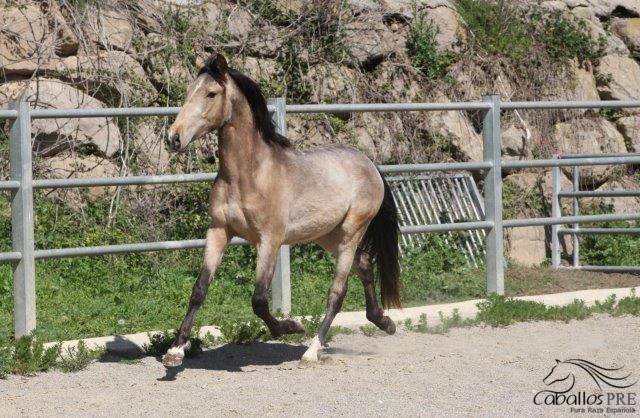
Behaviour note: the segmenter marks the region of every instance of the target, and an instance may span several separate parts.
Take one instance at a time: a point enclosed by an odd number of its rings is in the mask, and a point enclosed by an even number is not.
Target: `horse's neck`
[[[229,183],[246,184],[252,183],[256,172],[262,164],[268,164],[273,158],[273,149],[264,142],[254,126],[250,109],[246,108],[234,113],[231,118],[219,131],[219,172]]]

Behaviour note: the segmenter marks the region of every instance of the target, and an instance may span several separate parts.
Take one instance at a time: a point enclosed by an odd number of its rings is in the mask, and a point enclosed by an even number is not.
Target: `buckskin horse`
[[[257,248],[256,282],[252,302],[253,312],[263,320],[273,336],[304,332],[303,325],[292,319],[277,319],[270,312],[267,295],[275,269],[278,251],[281,245],[308,242],[315,242],[336,257],[336,273],[328,296],[327,313],[316,335],[302,358],[302,362],[316,362],[333,319],[340,310],[347,288],[347,276],[352,270],[363,283],[366,302],[366,317],[376,326],[390,334],[395,333],[395,324],[383,311],[376,299],[374,279],[379,282],[382,307],[400,307],[398,227],[397,211],[390,188],[371,160],[355,149],[344,146],[324,146],[306,152],[293,149],[288,139],[276,132],[264,97],[257,84],[248,77],[229,67],[225,58],[219,54],[213,54],[206,61],[195,80],[188,88],[185,101],[167,135],[167,145],[171,150],[182,151],[194,140],[214,130],[218,131],[219,171],[210,193],[211,224],[207,231],[203,266],[193,288],[187,313],[172,346],[163,357],[163,363],[167,368],[182,365],[195,316],[205,298],[226,246],[233,237],[244,238]]]

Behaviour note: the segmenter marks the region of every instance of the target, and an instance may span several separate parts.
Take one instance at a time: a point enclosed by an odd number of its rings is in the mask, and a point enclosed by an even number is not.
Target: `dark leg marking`
[[[353,269],[359,277],[363,283],[366,303],[366,318],[380,329],[390,334],[394,334],[396,330],[395,323],[389,317],[384,315],[384,311],[378,304],[375,292],[373,270],[370,261],[370,255],[359,249],[355,259]]]

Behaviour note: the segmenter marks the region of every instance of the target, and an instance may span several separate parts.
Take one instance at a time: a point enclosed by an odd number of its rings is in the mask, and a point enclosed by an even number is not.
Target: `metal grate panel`
[[[453,174],[417,175],[410,175],[386,177],[390,186],[400,214],[400,226],[409,226],[433,224],[441,224],[470,221],[479,221],[484,220],[484,207],[482,199],[473,177],[467,173],[457,173]],[[458,248],[464,255],[469,266],[478,268],[484,265],[485,254],[484,243],[486,234],[484,230],[476,230],[465,232],[445,232],[445,242]],[[402,248],[413,247],[426,239],[426,234],[402,234],[401,243]]]

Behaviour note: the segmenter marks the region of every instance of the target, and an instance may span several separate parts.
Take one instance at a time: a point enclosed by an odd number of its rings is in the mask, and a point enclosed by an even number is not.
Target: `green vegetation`
[[[544,193],[542,189],[542,178],[540,178],[534,186],[526,190],[524,190],[512,183],[507,181],[503,186],[503,219],[514,219],[521,215],[536,216],[544,216],[550,209],[544,197]]]
[[[640,265],[640,236],[635,235],[588,235],[581,238],[580,245],[580,258],[583,263],[592,265],[635,266]],[[620,221],[596,224],[597,227],[616,228],[629,228],[635,226],[628,222]]]
[[[81,339],[76,346],[71,346],[66,349],[66,353],[62,354],[57,362],[56,367],[60,370],[67,373],[80,371],[86,368],[91,362],[104,356],[106,353],[103,349],[89,350]]]
[[[601,303],[597,302],[594,306],[587,306],[582,300],[575,300],[570,304],[562,306],[548,306],[539,302],[519,300],[496,295],[492,295],[485,301],[478,304],[479,312],[476,318],[477,322],[496,327],[509,325],[517,322],[549,320],[560,321],[581,320],[589,317],[597,313],[604,313],[615,316],[628,315],[640,316],[640,298],[633,292],[630,296],[623,298],[618,301],[614,295],[610,296],[606,301]]]
[[[508,0],[453,0],[456,8],[468,26],[473,42],[490,53],[505,56],[514,60],[518,60],[524,57],[530,49],[532,42],[530,30],[521,19],[517,9]]]
[[[409,37],[407,43],[407,51],[414,67],[423,73],[428,79],[435,80],[444,78],[446,76],[448,69],[456,60],[456,55],[450,52],[442,52],[438,51],[437,37],[439,30],[437,26],[425,11],[420,11],[414,10],[415,16],[410,28]]]
[[[597,265],[628,266],[640,265],[640,236],[618,234],[616,235],[589,235],[580,237],[580,258],[582,264]],[[594,214],[605,214],[614,212],[614,207],[601,201],[586,205],[581,205],[580,213],[585,215]],[[633,228],[637,227],[636,222],[624,221],[611,221],[583,225],[583,227],[612,228]]]
[[[533,6],[528,13],[512,2],[505,0],[455,0],[454,4],[469,28],[473,46],[478,47],[491,54],[502,56],[516,62],[522,60],[535,61],[541,64],[566,63],[573,58],[582,63],[595,60],[603,55],[607,40],[602,35],[594,42],[585,20],[571,17],[558,10],[551,11]]]
[[[606,119],[610,121],[615,121],[623,117],[628,116],[628,112],[623,109],[604,108],[599,110],[599,114]]]
[[[275,25],[282,26],[289,24],[294,17],[283,8],[277,6],[275,2],[268,0],[249,0],[244,2],[248,9],[265,20]]]
[[[415,323],[410,319],[405,320],[403,324],[406,329],[413,332],[436,334],[446,334],[451,328],[468,327],[477,324],[477,321],[470,319],[463,319],[457,309],[454,309],[451,316],[446,316],[441,312],[439,312],[439,322],[437,325],[433,326],[428,325],[426,313],[421,315],[417,323]]]
[[[603,302],[596,301],[593,306],[588,306],[581,300],[576,299],[572,303],[562,306],[548,306],[543,303],[516,299],[493,294],[477,305],[479,310],[475,318],[471,319],[463,319],[457,310],[454,310],[451,316],[445,316],[441,311],[438,326],[428,326],[426,315],[422,314],[417,324],[408,318],[403,324],[407,330],[415,332],[437,334],[444,334],[453,328],[466,327],[477,325],[486,325],[494,327],[501,327],[520,322],[539,321],[559,321],[582,320],[597,314],[606,314],[614,316],[628,315],[635,316],[640,316],[640,298],[633,291],[631,295],[618,300],[615,295],[611,295]],[[373,335],[374,331],[367,328],[362,329],[363,333],[369,333]]]
[[[38,372],[48,370],[55,366],[60,350],[59,345],[45,349],[42,341],[31,336],[25,336],[10,344],[4,339],[0,346],[0,377],[4,377],[8,374],[32,375]]]
[[[594,44],[592,40],[590,32],[587,23],[584,19],[579,19],[573,20],[566,17],[561,11],[555,10],[550,13],[544,14],[538,11],[532,15],[532,19],[537,25],[537,35],[542,35],[539,39],[551,60],[557,62],[569,59],[576,59],[580,64],[588,61],[592,62],[604,55],[607,42],[604,36],[600,35]]]
[[[80,341],[77,347],[69,348],[63,354],[59,343],[45,349],[42,339],[33,335],[28,335],[15,340],[0,339],[0,378],[4,378],[10,374],[15,374],[29,376],[55,368],[65,372],[73,372],[83,369],[92,361],[104,355],[104,350],[88,350],[84,342]]]

